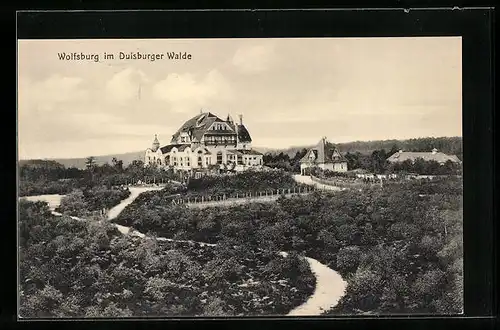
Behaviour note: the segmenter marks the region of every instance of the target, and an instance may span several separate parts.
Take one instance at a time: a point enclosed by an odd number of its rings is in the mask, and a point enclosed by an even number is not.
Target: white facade
[[[228,115],[228,121],[223,121],[213,115],[209,113],[200,115],[189,120],[173,137],[170,145],[160,148],[156,135],[152,147],[146,150],[144,162],[146,166],[154,164],[161,167],[169,167],[175,170],[193,171],[213,168],[227,170],[242,171],[251,168],[261,168],[263,164],[263,155],[256,151],[252,150],[251,140],[242,123],[235,125]],[[217,118],[217,121],[204,124],[209,114],[212,121]],[[243,138],[237,134],[242,131],[247,135]],[[186,124],[188,128],[183,130]]]

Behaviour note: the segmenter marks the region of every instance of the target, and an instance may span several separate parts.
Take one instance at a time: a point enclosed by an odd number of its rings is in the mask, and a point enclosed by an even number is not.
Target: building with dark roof
[[[251,146],[252,140],[248,130],[243,123],[242,115],[239,116],[239,122],[235,123],[229,114],[225,121],[210,112],[202,112],[196,116],[186,121],[171,137],[170,144],[161,147],[156,135],[152,147],[146,150],[145,159],[145,165],[155,164],[158,166],[171,167],[175,170],[197,171],[213,167],[212,165],[222,170],[228,169],[236,171],[241,171],[251,168],[260,168],[263,163],[263,155],[259,152],[253,150]]]
[[[315,167],[336,172],[345,172],[348,170],[347,165],[347,161],[345,158],[334,145],[327,140],[326,137],[323,137],[316,146],[308,150],[304,157],[300,161],[301,174],[306,176],[307,169]]]
[[[418,159],[422,159],[425,161],[435,161],[442,165],[449,161],[454,163],[461,164],[460,159],[455,155],[448,155],[444,153],[440,152],[435,148],[430,152],[406,152],[401,150],[395,153],[386,160],[391,163],[402,162],[408,160],[413,163]]]

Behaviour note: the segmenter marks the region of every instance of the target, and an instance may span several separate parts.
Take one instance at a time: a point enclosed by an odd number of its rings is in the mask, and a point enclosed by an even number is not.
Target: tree
[[[91,156],[87,158],[85,164],[89,174],[89,186],[91,186],[93,185],[94,177],[94,171],[96,166],[95,157],[93,156]]]
[[[398,152],[399,152],[399,149],[397,145],[395,144],[394,143],[390,150],[387,154],[387,157],[389,157]]]
[[[348,246],[350,247],[343,248],[338,251],[337,258],[337,266],[338,270],[344,274],[352,272],[356,270],[359,264],[361,255],[361,251],[359,247],[355,246]]]
[[[118,158],[113,157],[112,162],[114,169],[121,173],[122,171],[123,173],[123,161],[121,160],[116,159]]]
[[[384,149],[380,149],[382,150],[376,150],[372,152],[371,156],[372,172],[377,173],[381,173],[385,172],[386,166],[387,155]]]
[[[95,168],[96,164],[95,157],[93,156],[88,156],[85,163],[87,169],[92,170]]]
[[[361,167],[360,157],[360,153],[359,152],[355,153],[346,152],[345,157],[347,161],[348,164],[347,165],[349,169],[354,170],[352,169],[357,169]]]
[[[88,204],[85,198],[84,194],[82,190],[75,190],[75,191],[67,195],[61,199],[61,203],[59,209],[63,213],[73,216],[84,216],[88,211]]]

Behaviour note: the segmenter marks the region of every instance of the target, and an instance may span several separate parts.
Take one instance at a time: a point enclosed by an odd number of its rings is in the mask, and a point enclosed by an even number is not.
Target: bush
[[[51,215],[46,204],[23,201],[20,205],[21,250],[20,255],[20,316],[25,317],[94,317],[232,315],[264,315],[285,313],[306,300],[314,289],[314,278],[304,259],[298,256],[285,260],[274,252],[256,249],[232,248],[232,241],[228,240],[218,247],[203,247],[196,244],[167,242],[123,236],[108,222],[77,221],[65,216],[57,217]],[[274,260],[283,263],[283,267],[266,275],[263,268]],[[257,287],[246,283],[250,278],[260,283]],[[286,286],[269,279],[285,279]],[[289,272],[294,278],[287,277]]]
[[[361,255],[361,251],[359,247],[355,246],[348,246],[350,247],[343,248],[338,251],[337,258],[337,262],[336,264],[337,268],[341,274],[347,274],[356,271],[360,261]]]
[[[367,276],[384,284],[379,287],[364,286],[364,291],[347,289],[346,295],[335,308],[327,313],[386,313],[393,311],[410,313],[432,311],[457,310],[456,305],[460,300],[451,298],[460,290],[461,276],[453,270],[455,262],[463,256],[462,239],[462,183],[458,179],[451,178],[424,182],[394,182],[383,187],[366,187],[360,191],[347,190],[331,194],[327,192],[316,192],[310,195],[284,198],[273,204],[249,203],[244,206],[193,209],[180,206],[173,207],[162,199],[155,205],[148,204],[146,198],[133,203],[122,214],[116,222],[133,226],[143,232],[151,231],[163,236],[226,244],[225,259],[244,254],[244,250],[252,251],[261,247],[282,251],[295,251],[316,259],[339,271],[351,287],[357,271],[361,269],[357,277]],[[424,289],[426,281],[434,280],[426,273],[439,270],[452,277],[440,282],[436,290],[431,290],[428,296],[417,290],[403,290],[404,284],[410,289],[416,283]],[[284,272],[286,265],[276,260],[266,266],[267,273]],[[233,245],[241,246],[243,250],[231,250]],[[198,189],[209,192],[212,186]]]
[[[130,191],[127,189],[123,189],[115,188],[109,189],[103,186],[85,190],[76,190],[62,198],[58,211],[69,215],[82,217],[87,216],[94,211],[98,211],[111,208],[119,204],[124,199],[130,195]]]

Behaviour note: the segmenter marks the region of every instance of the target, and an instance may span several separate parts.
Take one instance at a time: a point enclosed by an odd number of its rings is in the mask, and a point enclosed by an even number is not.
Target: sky
[[[240,113],[252,137],[254,147],[283,148],[315,144],[324,135],[333,143],[357,141],[462,135],[462,70],[460,37],[427,37],[421,38],[211,39],[165,39],[133,40],[129,39],[71,40],[18,40],[18,154],[20,159],[85,157],[144,150],[150,146],[156,133],[162,146],[168,144],[172,135],[187,120],[203,111],[209,111],[225,119],[229,112],[236,121]],[[119,52],[137,52],[165,54],[163,59],[153,61],[118,59]],[[60,60],[58,53],[99,54],[99,60]],[[171,51],[191,54],[191,60],[168,60],[165,55]],[[115,59],[103,59],[104,52],[115,55]]]

